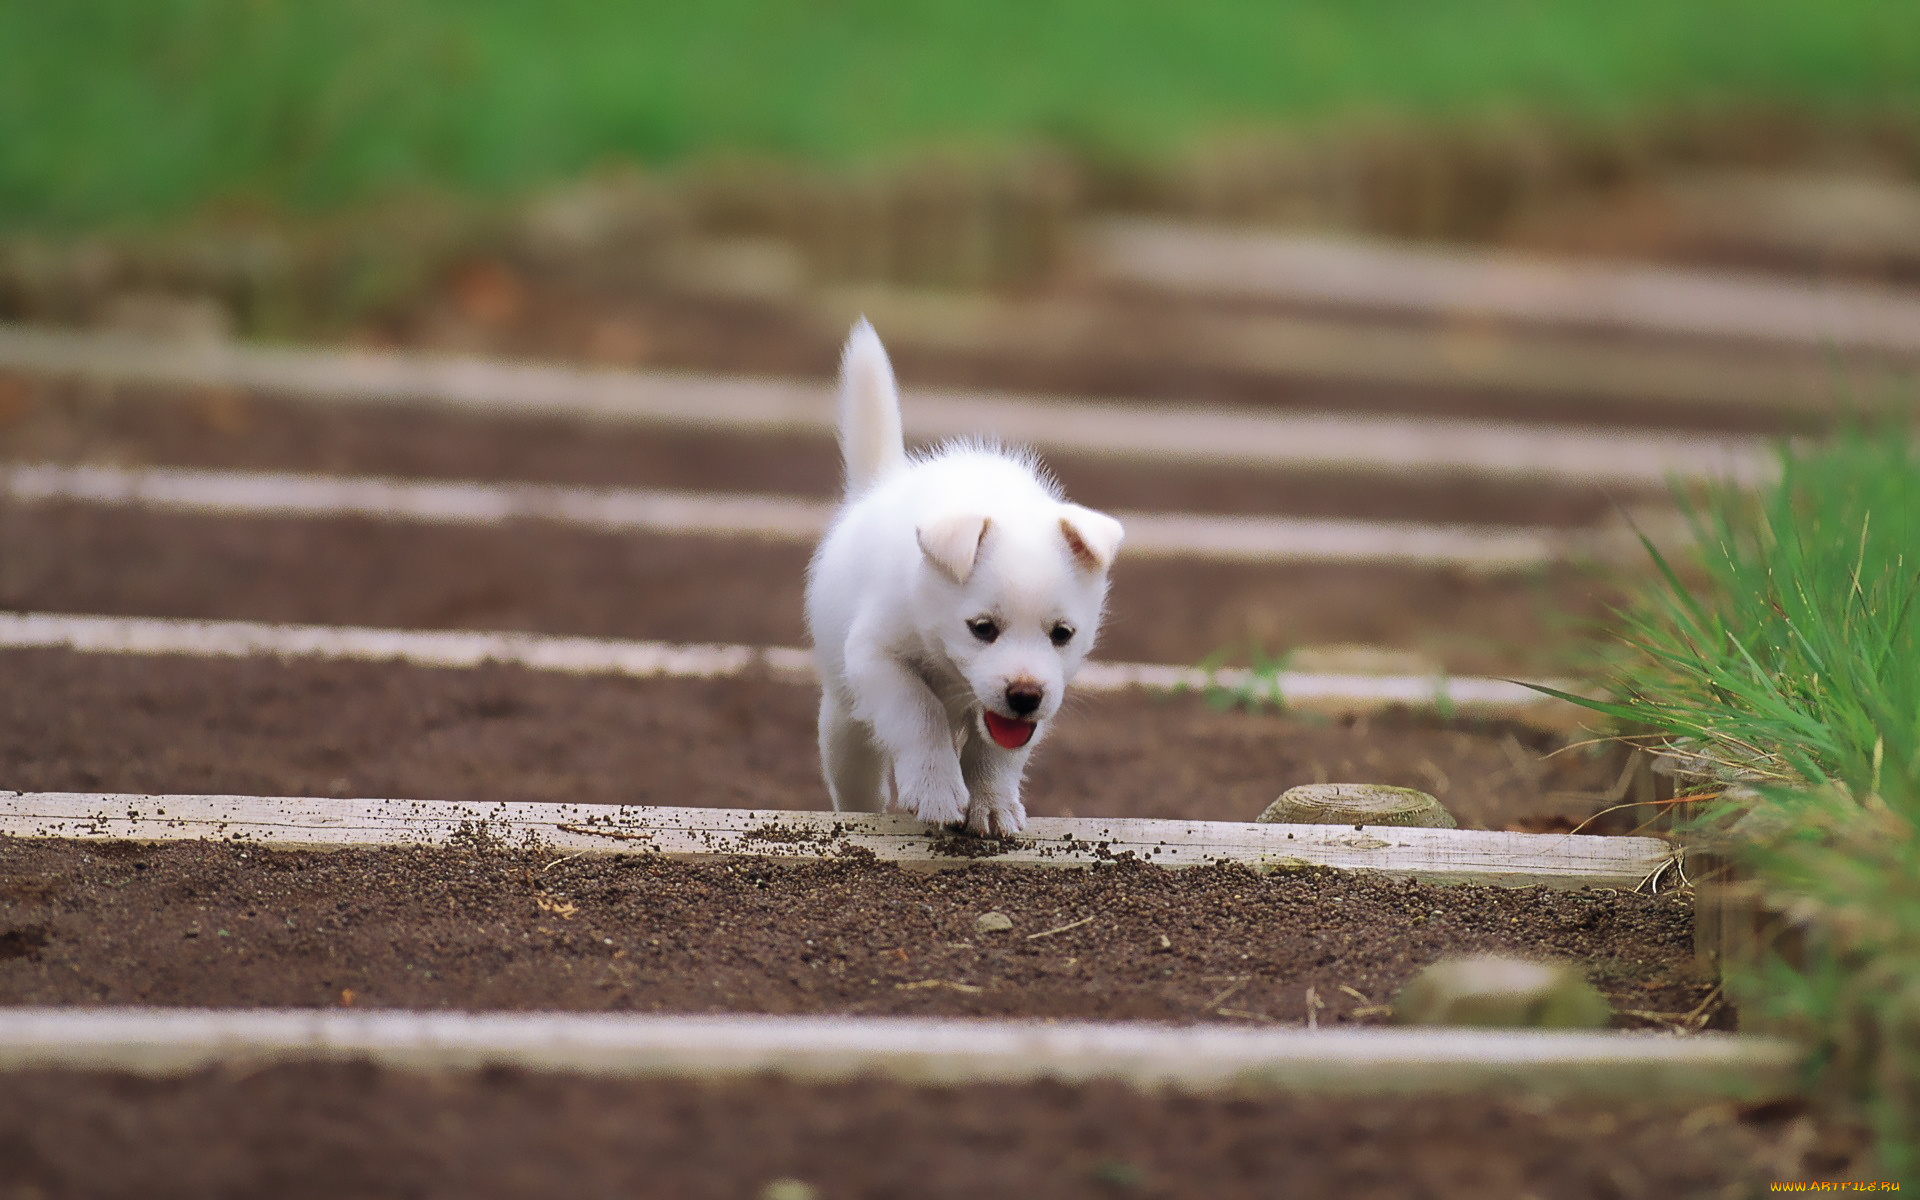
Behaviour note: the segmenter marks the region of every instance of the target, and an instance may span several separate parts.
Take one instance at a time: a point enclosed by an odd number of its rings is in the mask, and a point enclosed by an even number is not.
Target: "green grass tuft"
[[[1627,637],[1635,651],[1614,679],[1619,702],[1611,711],[1699,743],[1696,748],[1733,770],[1781,782],[1842,780],[1878,792],[1883,780],[1920,775],[1920,615],[1914,608],[1920,580],[1920,466],[1903,426],[1876,433],[1851,431],[1816,452],[1782,454],[1780,481],[1757,499],[1726,490],[1688,509],[1699,547],[1694,567],[1707,581],[1700,594],[1650,545],[1662,579],[1625,618]]]
[[[1863,1104],[1890,1168],[1920,1169],[1920,775],[1920,471],[1909,427],[1900,422],[1875,431],[1854,430],[1818,447],[1782,453],[1780,480],[1757,497],[1723,490],[1690,511],[1699,540],[1694,560],[1678,569],[1655,554],[1662,576],[1623,617],[1631,653],[1615,671],[1612,700],[1591,705],[1632,725],[1685,741],[1726,778],[1754,782],[1710,805],[1703,824],[1721,831],[1738,819],[1731,851],[1770,908],[1800,933],[1791,949],[1764,957],[1727,981],[1747,1012],[1811,1040],[1830,1067],[1829,1083]]]
[[[1227,651],[1217,651],[1201,661],[1197,667],[1206,673],[1205,703],[1217,712],[1241,708],[1249,712],[1258,712],[1268,707],[1283,712],[1288,708],[1282,678],[1288,670],[1293,653],[1290,649],[1271,656],[1255,644],[1249,650],[1249,661],[1243,679],[1231,687],[1219,681],[1219,673],[1229,656]]]

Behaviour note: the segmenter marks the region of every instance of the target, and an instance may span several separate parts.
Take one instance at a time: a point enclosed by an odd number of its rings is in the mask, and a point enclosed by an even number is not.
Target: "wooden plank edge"
[[[1460,473],[1658,489],[1674,478],[1763,480],[1775,471],[1766,441],[1746,435],[1711,436],[1668,430],[1630,432],[1568,426],[1546,429],[1512,421],[1258,412],[911,389],[902,415],[907,436],[918,441],[984,435],[1059,451],[1094,455],[1287,468]],[[412,406],[425,404],[488,414],[519,414],[791,433],[830,433],[834,426],[832,391],[822,382],[593,368],[414,351],[295,349],[219,343],[200,345],[0,324],[0,367],[46,375],[165,386],[242,387],[333,402]]]
[[[1465,388],[1520,396],[1561,417],[1585,402],[1623,399],[1768,410],[1831,411],[1836,401],[1833,370],[1804,345],[1726,347],[1693,339],[1663,338],[1626,346],[1593,331],[1506,322],[1431,327],[1331,311],[1282,311],[1260,294],[1225,295],[1213,288],[1162,287],[1122,276],[1108,279],[1113,296],[1011,300],[872,284],[826,288],[809,306],[817,318],[843,330],[858,314],[872,317],[891,346],[1019,356],[1035,362],[1059,361],[1099,342],[1115,365],[1168,362],[1321,383],[1352,381],[1412,388]],[[1114,296],[1157,294],[1196,300],[1177,313],[1162,313],[1162,336],[1137,349],[1103,338],[1119,313]],[[1849,375],[1861,380],[1899,379],[1897,364],[1875,355],[1846,363]]]
[[[1800,1084],[1804,1054],[1792,1042],[1741,1035],[1443,1029],[1266,1030],[1215,1026],[825,1016],[485,1013],[307,1010],[77,1009],[0,1009],[0,1071],[58,1068],[172,1074],[219,1064],[248,1065],[303,1059],[368,1059],[405,1070],[461,1070],[493,1065],[616,1076],[739,1076],[771,1072],[808,1080],[842,1079],[872,1073],[919,1084],[1107,1079],[1192,1090],[1247,1088],[1353,1092],[1515,1090],[1601,1094],[1638,1098],[1725,1094],[1754,1099],[1792,1094]]]
[[[372,518],[377,520],[491,527],[528,519],[604,531],[642,530],[668,536],[697,536],[813,543],[829,526],[837,503],[812,497],[755,493],[715,493],[466,480],[417,480],[361,475],[31,463],[0,465],[0,496],[25,505],[55,502],[235,517]],[[1482,526],[1275,515],[1219,515],[1173,512],[1115,512],[1127,529],[1128,556],[1251,562],[1377,562],[1419,567],[1452,566],[1492,573],[1530,570],[1571,558],[1598,533],[1526,526]]]
[[[726,678],[763,670],[778,679],[807,685],[815,681],[812,653],[805,648],[656,642],[523,633],[277,624],[222,620],[114,617],[0,611],[0,648],[44,648],[83,653],[217,657],[281,657],[397,663],[428,668],[465,669],[492,663],[584,675],[620,675],[636,678]],[[1213,670],[1171,665],[1095,661],[1085,663],[1071,686],[1078,691],[1247,689],[1269,698],[1277,694],[1288,706],[1320,712],[1360,712],[1396,706],[1446,708],[1507,713],[1544,725],[1561,725],[1585,712],[1516,681],[1481,677],[1336,675],[1289,672],[1266,678],[1236,667]],[[1577,691],[1577,683],[1543,681],[1563,691]]]
[[[1782,279],[1753,273],[1641,263],[1583,262],[1521,252],[1432,247],[1380,238],[1316,234],[1282,234],[1155,218],[1121,217],[1095,223],[1086,232],[1094,275],[1108,281],[1192,296],[1316,304],[1457,318],[1462,315],[1601,329],[1817,349],[1828,345],[1910,359],[1920,349],[1920,298],[1910,292],[1868,285]]]
[[[703,857],[855,858],[954,866],[983,862],[1015,866],[1086,867],[1133,861],[1172,869],[1233,863],[1259,870],[1322,868],[1380,873],[1432,883],[1525,886],[1638,888],[1664,873],[1676,850],[1660,839],[1415,828],[1264,824],[1125,818],[1034,818],[1020,835],[996,842],[929,827],[905,815],[708,808],[275,797],[0,792],[0,836],[131,841],[224,840],[278,848],[427,845],[535,846],[565,852]]]

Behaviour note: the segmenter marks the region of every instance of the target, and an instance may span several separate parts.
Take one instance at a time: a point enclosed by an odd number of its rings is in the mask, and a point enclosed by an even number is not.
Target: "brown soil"
[[[346,519],[227,518],[61,505],[0,504],[0,607],[24,610],[427,628],[511,629],[594,636],[793,645],[805,643],[802,596],[808,546],[740,539],[604,533],[535,522],[488,529]],[[1424,651],[1457,675],[1552,670],[1554,641],[1573,632],[1573,620],[1602,615],[1609,593],[1596,578],[1570,568],[1487,578],[1455,570],[1356,565],[1274,565],[1123,558],[1115,569],[1110,617],[1101,634],[1100,654],[1110,659],[1190,664],[1221,650],[1354,641]]]
[[[1009,350],[943,348],[897,339],[889,354],[906,385],[1231,405],[1275,409],[1330,410],[1680,429],[1773,432],[1819,424],[1819,417],[1767,407],[1489,389],[1365,382],[1197,364],[1179,350],[1182,327],[1204,317],[1208,305],[1158,297],[1107,295],[1100,297],[1102,318],[1074,347],[1052,347],[1044,357]],[[621,365],[827,378],[833,370],[847,325],[802,297],[770,301],[720,300],[668,289],[602,286],[505,267],[495,260],[484,267],[507,280],[520,299],[510,310],[481,311],[464,302],[456,285],[419,303],[373,335],[378,340],[418,347]],[[1700,340],[1600,334],[1595,340],[1618,345],[1702,344]]]
[[[289,402],[225,391],[84,388],[0,375],[0,457],[16,460],[369,474],[412,478],[509,480],[595,486],[628,486],[830,497],[840,490],[840,462],[830,436],[733,433]],[[1398,478],[1387,475],[1129,462],[1049,453],[1048,462],[1077,501],[1105,508],[1497,524],[1585,525],[1609,516],[1616,501],[1646,498],[1586,486],[1514,483],[1466,475]]]
[[[1860,1158],[1856,1142],[1785,1107],[1608,1105],[1483,1096],[1362,1098],[1275,1094],[1190,1096],[1103,1083],[918,1087],[876,1079],[816,1085],[768,1078],[721,1081],[598,1079],[506,1069],[424,1075],[348,1063],[284,1065],[242,1073],[212,1070],[172,1079],[47,1071],[6,1075],[0,1101],[0,1171],[17,1197],[150,1198],[223,1196],[463,1198],[644,1195],[689,1200],[753,1200],[777,1180],[801,1180],[822,1200],[989,1197],[1251,1200],[1275,1195],[1478,1200],[1483,1197],[1690,1197],[1759,1194],[1771,1180],[1823,1178]]]
[[[810,687],[755,678],[712,681],[578,677],[503,667],[444,670],[373,664],[135,657],[14,649],[0,653],[0,788],[140,793],[386,796],[470,802],[531,801],[825,809],[814,731],[816,692]],[[1592,746],[1554,753],[1555,739],[1514,725],[1389,713],[1358,721],[1332,722],[1266,712],[1215,711],[1198,697],[1121,693],[1075,696],[1032,761],[1024,796],[1034,814],[1251,820],[1286,787],[1318,781],[1365,781],[1434,791],[1465,826],[1561,830],[1605,804],[1624,767],[1620,754]]]
[[[1712,986],[1695,965],[1689,896],[1430,885],[1322,871],[1260,875],[1243,868],[1044,870],[979,863],[933,871],[875,862],[671,861],[645,856],[585,857],[480,848],[272,851],[229,843],[135,844],[0,840],[1,1003],[27,1005],[323,1006],[883,1014],[1304,1023],[1313,1007],[1321,1024],[1384,1018],[1354,1011],[1389,1000],[1419,967],[1444,955],[1499,950],[1575,960],[1632,1026],[1631,1012],[1687,1015]],[[1010,932],[978,933],[974,921],[991,910],[1012,918]]]

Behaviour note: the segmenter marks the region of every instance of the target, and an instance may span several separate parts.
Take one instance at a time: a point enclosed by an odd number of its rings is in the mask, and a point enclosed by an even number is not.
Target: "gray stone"
[[[996,911],[990,911],[977,917],[975,923],[976,931],[983,934],[1010,931],[1013,927],[1013,922],[1006,914]]]
[[[1523,1028],[1585,1029],[1606,1027],[1613,1013],[1609,1005],[1575,966],[1494,955],[1482,955],[1440,961],[1425,968],[1401,990],[1393,1003],[1394,1020],[1399,1024]]]

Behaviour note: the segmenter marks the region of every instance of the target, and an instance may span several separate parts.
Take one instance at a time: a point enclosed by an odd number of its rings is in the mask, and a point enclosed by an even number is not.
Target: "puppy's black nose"
[[[1016,715],[1025,716],[1037,710],[1041,703],[1044,693],[1040,684],[1023,681],[1010,684],[1006,691],[1006,700],[1009,707]]]

